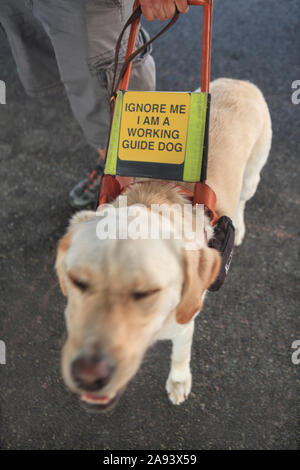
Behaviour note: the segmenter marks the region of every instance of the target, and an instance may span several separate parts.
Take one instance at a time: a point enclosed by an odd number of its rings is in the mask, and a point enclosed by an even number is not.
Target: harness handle
[[[210,74],[211,52],[212,21],[213,0],[189,0],[187,4],[192,5],[204,6],[203,22],[202,45],[202,55],[201,78],[201,91],[209,93]],[[134,52],[140,21],[140,15],[132,21],[127,47],[124,65]],[[132,65],[132,62],[130,62],[122,78],[120,85],[120,90],[125,91],[128,89]],[[139,0],[135,0],[134,7],[135,11],[140,5]],[[165,30],[164,28],[159,35],[171,26],[170,23]],[[157,36],[152,39],[155,40]],[[173,20],[176,15],[176,13],[172,20]]]
[[[123,91],[128,90],[133,59],[151,44],[155,40],[171,27],[177,21],[179,14],[178,9],[173,17],[166,26],[148,41],[135,51],[136,42],[139,29],[140,19],[142,12],[139,0],[135,0],[132,14],[126,23],[118,39],[115,50],[115,57],[114,70],[111,93],[111,119],[110,128],[111,128],[114,111],[115,99],[118,88]],[[189,0],[188,5],[204,6],[203,21],[202,47],[201,82],[201,91],[209,94],[210,75],[211,53],[212,22],[213,0]],[[216,197],[214,192],[210,187],[205,184],[206,174],[206,164],[203,168],[203,174],[204,178],[201,182],[195,183],[193,200],[193,204],[204,204],[209,210],[211,214],[211,223],[215,224],[218,219],[215,209]],[[134,179],[117,176],[104,175],[100,186],[99,197],[99,205],[106,203],[111,198],[115,198],[120,192],[123,186]],[[120,47],[125,31],[131,25],[125,58],[118,79],[116,80]],[[208,134],[207,136],[207,146],[208,144]]]

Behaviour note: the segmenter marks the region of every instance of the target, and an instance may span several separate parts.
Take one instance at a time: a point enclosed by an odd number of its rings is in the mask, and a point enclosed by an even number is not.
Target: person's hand
[[[156,19],[163,21],[174,16],[176,7],[180,13],[186,13],[189,9],[187,0],[140,0],[141,9],[143,14],[148,21],[152,21]]]

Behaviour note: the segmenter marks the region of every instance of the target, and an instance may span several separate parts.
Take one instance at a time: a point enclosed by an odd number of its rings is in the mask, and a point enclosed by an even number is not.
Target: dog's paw
[[[166,385],[166,389],[170,400],[173,404],[178,405],[187,399],[189,394],[191,390],[192,378],[190,371],[183,380],[174,380],[170,374],[167,381]]]
[[[245,223],[241,224],[237,227],[236,227],[235,231],[235,235],[234,244],[235,246],[239,246],[242,244],[245,234],[246,229],[245,228]]]

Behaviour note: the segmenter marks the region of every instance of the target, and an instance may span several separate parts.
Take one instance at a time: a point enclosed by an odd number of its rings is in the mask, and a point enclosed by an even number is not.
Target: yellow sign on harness
[[[123,99],[118,156],[122,160],[159,163],[180,164],[184,162],[186,146],[190,100],[190,93],[174,93],[132,92],[130,93],[125,93]]]
[[[208,120],[209,94],[200,92],[154,92],[118,91],[116,99],[104,174],[127,176],[166,179],[194,182],[200,181],[203,175],[207,157]]]

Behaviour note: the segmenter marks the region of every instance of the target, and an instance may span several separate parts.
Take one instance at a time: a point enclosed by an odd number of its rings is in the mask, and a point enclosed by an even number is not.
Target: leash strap
[[[125,32],[129,25],[135,24],[137,27],[142,13],[140,5],[134,11],[131,16],[126,23],[118,39],[115,52],[114,74],[113,78],[111,94],[111,100],[115,98],[120,84],[122,85],[119,89],[126,90],[127,88],[126,83],[121,83],[123,77],[129,66],[134,59],[136,57],[157,39],[175,24],[178,19],[179,15],[178,9],[175,13],[173,17],[166,26],[162,28],[159,32],[135,51],[131,53],[127,50],[127,55],[120,72],[117,81],[116,78],[119,59],[119,53],[122,40]],[[129,45],[131,50],[131,44]]]

